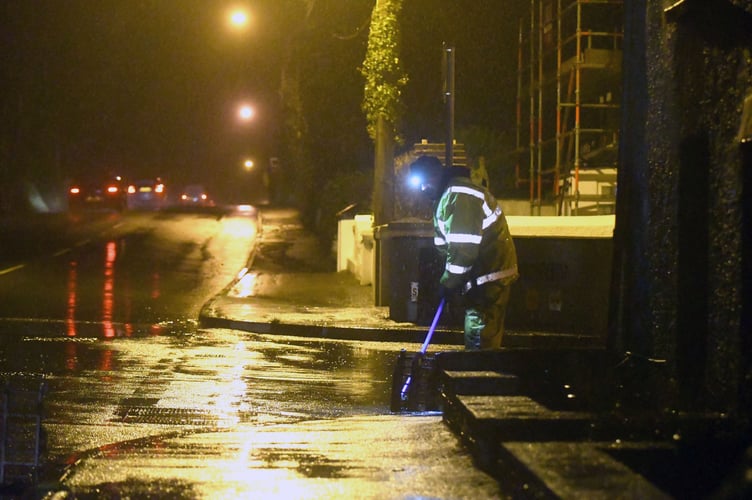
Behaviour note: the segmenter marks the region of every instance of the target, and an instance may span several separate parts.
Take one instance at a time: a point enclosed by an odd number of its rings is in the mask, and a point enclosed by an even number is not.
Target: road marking
[[[54,257],[57,257],[70,252],[72,250],[69,248],[64,248],[53,254]]]
[[[24,267],[25,266],[24,264],[20,264],[3,270],[0,270],[0,275],[2,275],[7,274],[20,269]]]
[[[85,239],[75,243],[76,248],[77,247],[83,246],[85,245],[89,243],[90,243],[90,239]]]

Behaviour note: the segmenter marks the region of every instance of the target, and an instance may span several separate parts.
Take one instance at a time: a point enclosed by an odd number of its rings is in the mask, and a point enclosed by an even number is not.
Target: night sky
[[[364,82],[358,70],[367,42],[367,21],[375,0],[318,0],[308,26],[301,28],[300,0],[257,0],[244,3],[252,14],[252,24],[244,33],[230,30],[226,18],[231,2],[204,0],[5,0],[0,7],[2,107],[1,174],[11,169],[54,173],[61,178],[96,169],[114,169],[132,177],[162,175],[180,182],[211,182],[239,165],[241,158],[248,155],[264,159],[277,154],[274,139],[279,126],[278,88],[285,41],[292,32],[306,63],[300,67],[311,134],[329,162],[362,164],[370,162],[372,153],[360,107]],[[521,0],[405,0],[403,8],[403,60],[410,82],[404,92],[407,111],[402,130],[408,144],[423,137],[441,141],[444,106],[441,101],[441,47],[444,40],[455,45],[457,56],[457,128],[479,126],[504,131],[514,127],[513,103],[515,86],[517,25],[530,3]],[[244,100],[253,104],[257,113],[254,122],[242,124],[236,118],[237,105]]]

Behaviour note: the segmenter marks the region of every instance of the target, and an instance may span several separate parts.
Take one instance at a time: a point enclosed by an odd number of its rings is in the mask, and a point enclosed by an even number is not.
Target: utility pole
[[[453,46],[448,46],[444,41],[443,48],[443,65],[444,81],[443,85],[444,89],[443,94],[446,110],[447,128],[445,150],[445,167],[453,167],[454,117],[455,91],[455,50]]]
[[[392,221],[394,217],[394,150],[393,127],[388,124],[384,116],[379,114],[376,126],[375,152],[373,206],[374,218],[374,225],[378,226]]]

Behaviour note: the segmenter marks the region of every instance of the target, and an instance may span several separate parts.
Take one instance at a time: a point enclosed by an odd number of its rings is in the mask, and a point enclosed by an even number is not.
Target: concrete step
[[[740,434],[727,417],[711,414],[682,414],[658,416],[651,412],[625,415],[617,412],[577,411],[560,402],[550,405],[524,393],[529,386],[516,376],[491,370],[440,370],[439,375],[444,423],[461,439],[480,467],[504,484],[520,485],[522,489],[513,496],[521,498],[637,498],[652,499],[685,498],[697,491],[709,494],[715,491],[752,491],[749,479],[752,449],[743,454],[737,449],[744,445],[732,441],[720,447],[712,435],[732,436]],[[705,454],[712,463],[724,464],[705,470],[699,457]]]
[[[588,440],[591,436],[593,415],[585,412],[551,410],[529,397],[520,395],[513,396],[465,395],[459,395],[454,399],[450,399],[444,402],[444,421],[458,433],[475,435],[492,442],[509,441],[530,441],[534,442],[563,440],[568,441]]]
[[[517,377],[489,371],[471,372],[449,372],[440,375],[444,385],[442,395],[444,421],[463,441],[481,467],[505,484],[518,484],[521,488],[517,496],[521,498],[629,498],[660,499],[671,498],[665,492],[610,454],[608,448],[614,446],[614,441],[592,441],[594,415],[586,412],[551,410],[528,396],[515,394],[519,387]],[[654,443],[630,444],[645,449],[662,445]],[[481,387],[497,394],[482,393]]]
[[[667,448],[661,443],[565,442],[528,443],[524,442],[508,442],[500,444],[502,457],[496,466],[501,468],[501,475],[512,476],[512,469],[520,476],[526,477],[524,495],[528,498],[594,499],[635,498],[650,500],[674,498],[614,456],[621,451],[629,453],[649,453]]]
[[[440,385],[448,397],[460,395],[513,395],[519,393],[519,378],[515,375],[507,374],[489,370],[471,371],[463,371],[445,370],[440,373],[439,377]]]

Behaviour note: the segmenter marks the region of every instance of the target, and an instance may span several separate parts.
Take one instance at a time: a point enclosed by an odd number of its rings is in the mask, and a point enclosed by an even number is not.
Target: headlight
[[[409,186],[413,188],[420,188],[422,183],[423,183],[423,179],[420,175],[414,174],[410,176],[409,175],[408,182]]]

